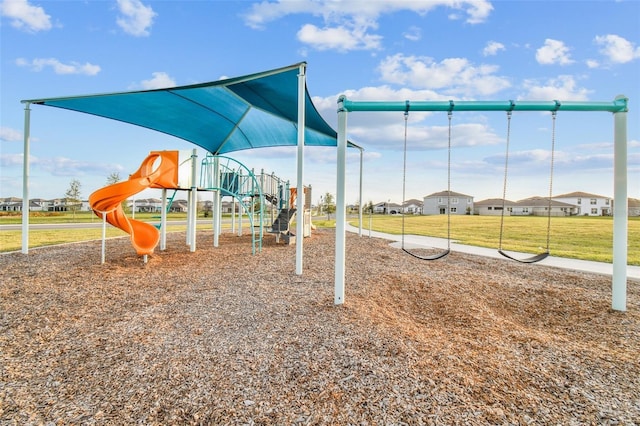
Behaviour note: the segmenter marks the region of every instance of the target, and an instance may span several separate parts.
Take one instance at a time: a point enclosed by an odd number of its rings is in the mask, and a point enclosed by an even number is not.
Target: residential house
[[[608,216],[612,214],[612,209],[613,203],[611,198],[599,195],[582,192],[574,192],[551,197],[555,200],[570,204],[576,206],[575,214],[579,215],[594,216]]]
[[[509,208],[512,216],[565,216],[576,215],[577,207],[571,204],[552,199],[550,205],[548,197],[541,197],[537,196],[521,200],[517,202]],[[549,207],[551,207],[550,214],[549,211]]]
[[[502,215],[503,208],[507,210],[504,213],[505,216],[510,216],[512,208],[517,204],[512,201],[508,200],[504,200],[499,198],[494,198],[478,201],[473,203],[473,215]]]
[[[10,197],[6,198],[0,199],[0,211],[11,212],[18,212],[22,211],[22,199],[14,197]]]
[[[473,196],[446,190],[445,191],[437,192],[424,197],[422,213],[426,215],[447,214],[447,206],[450,206],[450,214],[460,215],[471,214],[474,209]]]
[[[188,204],[187,200],[174,200],[171,205],[169,209],[170,212],[178,212],[182,213],[187,212],[188,208]]]
[[[373,205],[373,212],[381,214],[397,214],[402,213],[402,206],[398,204],[389,202],[391,201],[387,201],[385,202],[380,202]]]
[[[628,215],[629,217],[636,216],[634,217],[640,216],[640,199],[629,198],[628,201]]]
[[[406,200],[402,206],[402,213],[407,214],[422,214],[422,203],[420,200],[416,199],[409,199],[411,200]]]
[[[39,198],[35,198],[30,200],[30,208],[29,206],[30,211],[47,211],[48,206],[49,202],[47,200]],[[22,201],[22,199],[20,199],[20,204]]]
[[[155,198],[149,198],[145,199],[136,199],[128,200],[127,206],[131,209],[135,208],[135,212],[140,212],[153,213],[157,213],[161,212],[162,208],[162,200]]]

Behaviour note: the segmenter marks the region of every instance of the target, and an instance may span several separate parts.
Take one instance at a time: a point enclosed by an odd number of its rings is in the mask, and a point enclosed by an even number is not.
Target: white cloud
[[[0,154],[0,166],[5,168],[14,167],[18,167],[23,165],[23,154]]]
[[[19,66],[28,67],[33,71],[40,72],[46,67],[51,67],[56,74],[75,74],[88,75],[92,76],[98,74],[101,70],[100,66],[88,63],[82,64],[73,61],[67,64],[65,64],[54,58],[38,58],[31,60],[31,62],[23,58],[18,58],[15,63]]]
[[[594,41],[597,45],[602,46],[600,52],[609,59],[612,63],[627,63],[639,58],[640,58],[640,47],[636,47],[633,43],[617,35],[609,34],[602,36],[596,36]]]
[[[574,61],[570,59],[569,48],[561,41],[546,38],[544,46],[536,50],[536,60],[541,64],[548,65],[552,64],[567,65],[573,63]]]
[[[152,78],[147,80],[143,80],[140,85],[144,90],[148,90],[165,88],[170,87],[175,87],[176,83],[167,73],[163,72],[152,72]]]
[[[298,39],[302,42],[316,48],[318,50],[329,50],[331,49],[340,51],[361,50],[371,50],[380,48],[381,36],[368,34],[360,29],[355,29],[351,30],[345,27],[335,27],[331,28],[327,27],[321,29],[311,24],[306,24],[300,30],[297,35]]]
[[[532,79],[524,81],[523,85],[527,92],[522,99],[535,100],[548,100],[553,99],[569,101],[586,101],[590,92],[588,89],[577,87],[577,83],[573,77],[569,75],[562,75],[542,83]]]
[[[351,114],[349,118],[349,139],[364,146],[366,150],[375,149],[385,149],[396,150],[403,146],[404,126],[404,113],[387,111],[364,114]],[[448,144],[448,124],[446,114],[418,111],[409,113],[407,149],[413,151],[436,150],[446,148]],[[408,99],[448,100],[449,99],[431,90],[413,90],[405,88],[396,90],[386,86],[367,87],[356,90],[348,90],[342,93],[351,101],[382,100],[403,102]],[[493,145],[502,141],[486,123],[468,122],[456,122],[455,117],[452,126],[452,146],[468,146]],[[331,125],[335,125],[337,95],[322,98],[314,97],[313,102],[320,113]],[[430,118],[428,123],[425,119],[435,116],[440,118]]]
[[[23,141],[23,133],[20,131],[7,127],[0,127],[0,140],[11,142]]]
[[[403,36],[407,39],[411,41],[419,41],[422,37],[421,28],[413,26],[403,33]]]
[[[46,14],[43,8],[39,6],[33,6],[26,0],[4,0],[0,6],[0,12],[2,15],[12,19],[11,24],[13,27],[30,32],[34,32],[48,30],[52,27],[50,16]]]
[[[156,15],[157,15],[150,6],[144,6],[140,0],[117,0],[119,11],[123,16],[117,17],[117,24],[127,33],[136,36],[149,36],[149,28],[150,28]]]
[[[80,176],[102,174],[106,176],[114,171],[123,171],[123,166],[116,164],[100,163],[76,160],[65,157],[40,157],[32,155],[29,158],[29,162],[32,167],[36,169],[48,172],[53,176]],[[22,167],[24,155],[20,154],[4,154],[0,155],[0,165],[4,168],[9,168]]]
[[[489,41],[485,47],[482,52],[484,56],[495,56],[499,51],[504,50],[505,50],[505,48],[504,44],[494,41]]]
[[[487,0],[465,0],[452,2],[451,0],[415,0],[411,1],[381,0],[366,2],[351,0],[340,1],[330,0],[302,0],[292,1],[278,0],[254,3],[244,16],[246,25],[255,29],[263,29],[268,23],[293,14],[305,14],[322,18],[324,23],[323,27],[309,23],[304,24],[298,32],[298,40],[320,50],[333,49],[344,51],[359,49],[375,50],[380,48],[382,36],[370,33],[378,27],[378,19],[381,15],[406,10],[422,15],[438,7],[450,7],[467,14],[466,22],[473,24],[484,22],[493,8]],[[413,30],[405,37],[414,40],[420,35]]]
[[[592,59],[588,59],[586,62],[587,67],[591,69],[597,68],[600,67],[600,63],[596,60]]]
[[[379,68],[383,82],[405,85],[421,89],[436,89],[460,96],[490,95],[510,87],[510,83],[507,78],[495,75],[499,68],[494,65],[483,65],[475,66],[464,58],[448,58],[436,63],[432,58],[425,57],[409,56],[397,54],[381,61]]]
[[[484,22],[494,8],[489,1],[481,0],[464,0],[460,1],[442,0],[415,0],[409,1],[387,0],[380,0],[365,2],[358,0],[346,0],[342,1],[328,0],[299,0],[295,1],[283,0],[265,1],[253,4],[248,12],[243,16],[247,25],[256,29],[263,29],[266,23],[294,14],[309,14],[323,17],[326,22],[335,22],[345,18],[355,21],[360,19],[375,20],[381,15],[407,10],[418,14],[423,15],[438,7],[447,7],[464,12],[467,16],[466,22],[472,24]]]

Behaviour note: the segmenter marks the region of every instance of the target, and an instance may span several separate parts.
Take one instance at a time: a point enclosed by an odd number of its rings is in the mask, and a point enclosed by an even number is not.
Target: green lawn
[[[550,252],[554,256],[606,262],[612,262],[613,217],[599,217],[577,216],[575,217],[555,217],[551,218]],[[502,247],[506,250],[511,250],[532,253],[538,253],[546,247],[547,227],[547,217],[505,217]],[[499,248],[500,232],[500,217],[486,216],[468,216],[451,216],[451,238],[462,244],[493,248]],[[404,234],[411,234],[447,238],[447,215],[436,216],[404,216]],[[640,265],[640,218],[634,217],[628,220],[628,264]],[[373,215],[371,219],[371,230],[396,234],[402,234],[403,216]],[[367,214],[363,218],[363,229],[369,229],[369,218]],[[358,221],[351,220],[351,224],[358,227]]]
[[[551,218],[550,251],[553,256],[605,262],[612,262],[613,217],[597,217],[578,216]],[[505,217],[502,248],[508,250],[537,253],[546,248],[547,224],[547,217]],[[459,243],[497,249],[499,245],[500,227],[500,217],[486,216],[468,216],[451,216],[451,238]],[[101,229],[59,230],[30,230],[30,247],[34,247],[101,238]],[[404,233],[447,238],[447,215],[427,216],[404,216]],[[77,213],[75,219],[71,213],[50,215],[34,214],[30,217],[30,223],[59,223],[86,222],[100,223],[99,219],[89,212]],[[628,223],[628,263],[632,265],[640,265],[640,217],[631,217]],[[403,216],[373,215],[371,218],[372,230],[394,234],[402,234]],[[0,251],[12,251],[21,249],[21,231],[1,231],[0,236]],[[0,224],[21,224],[21,216],[0,216]],[[314,224],[319,227],[335,227],[335,220],[327,220],[323,218],[314,219]],[[157,214],[136,214],[136,220],[158,221]],[[107,230],[107,237],[124,236],[124,232],[109,226]],[[168,220],[186,220],[186,214],[168,214]],[[170,225],[168,231],[184,231],[187,227],[183,225]],[[363,215],[363,229],[369,229],[369,215]],[[198,225],[198,229],[211,229],[211,224]],[[358,219],[349,221],[353,225],[358,227]]]

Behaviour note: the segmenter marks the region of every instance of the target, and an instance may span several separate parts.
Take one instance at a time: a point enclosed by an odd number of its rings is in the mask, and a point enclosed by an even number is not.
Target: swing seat
[[[522,259],[518,259],[508,254],[502,250],[501,249],[497,251],[503,256],[509,259],[522,263],[535,263],[541,261],[549,256],[550,253],[548,251],[526,258]]]
[[[446,249],[445,251],[429,256],[420,256],[410,251],[403,247],[402,250],[406,253],[418,259],[423,260],[436,260],[442,258],[446,256],[450,253],[450,249]]]

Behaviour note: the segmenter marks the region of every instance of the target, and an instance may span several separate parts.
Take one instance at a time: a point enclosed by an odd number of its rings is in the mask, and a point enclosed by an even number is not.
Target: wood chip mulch
[[[167,251],[158,251],[144,265],[126,238],[108,239],[105,265],[100,264],[100,241],[95,241],[0,255],[0,425],[212,424],[219,425],[323,425],[560,424],[565,425],[640,424],[640,282],[628,281],[628,312],[611,311],[611,277],[454,253],[441,261],[419,261],[381,240],[347,234],[346,304],[334,307],[334,230],[318,230],[304,241],[304,274],[295,275],[295,246],[276,244],[272,235],[266,235],[262,252],[252,257],[249,236],[222,235],[217,249],[209,232],[199,232],[196,252],[190,253],[183,233],[169,234]]]

